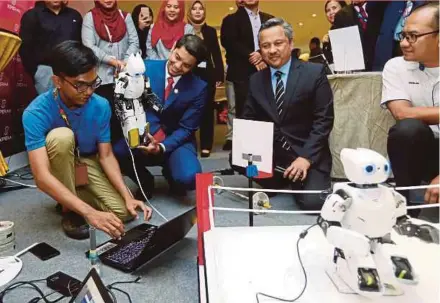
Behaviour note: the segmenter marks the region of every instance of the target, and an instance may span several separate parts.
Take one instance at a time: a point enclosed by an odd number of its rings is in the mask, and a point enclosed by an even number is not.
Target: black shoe
[[[225,151],[231,151],[232,149],[232,140],[226,140],[225,144],[224,144],[222,149]]]
[[[144,192],[147,197],[147,199],[151,199],[153,197],[153,193],[155,188],[155,181],[154,176],[150,175],[152,176],[141,181],[141,185]],[[138,197],[138,195],[141,199],[138,200],[143,200],[145,199],[142,194],[141,190],[139,189],[138,193],[134,196]]]
[[[63,214],[63,218],[61,223],[64,231],[68,237],[79,240],[88,239],[89,237],[89,226],[83,217],[73,212],[68,212]]]
[[[60,215],[62,215],[62,212],[63,208],[61,204],[59,203],[58,202],[55,208],[56,213]]]
[[[210,153],[212,153],[208,150],[202,150],[201,154],[201,158],[206,158],[210,157]]]

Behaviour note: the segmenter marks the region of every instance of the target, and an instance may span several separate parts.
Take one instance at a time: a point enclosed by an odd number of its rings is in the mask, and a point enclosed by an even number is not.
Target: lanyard
[[[73,134],[74,134],[75,146],[75,150],[74,154],[77,159],[81,158],[80,157],[80,154],[78,140],[77,136],[70,123],[68,119],[67,115],[64,110],[61,106],[60,104],[58,91],[55,89],[53,94],[55,101],[57,104],[59,111],[59,113],[61,117],[64,121],[67,127],[72,130]]]

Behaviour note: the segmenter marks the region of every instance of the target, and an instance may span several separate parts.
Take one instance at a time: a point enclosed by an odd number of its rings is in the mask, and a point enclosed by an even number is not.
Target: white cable
[[[419,209],[432,208],[436,208],[440,207],[440,204],[436,203],[437,204],[425,204],[414,206],[407,206],[406,209]]]
[[[214,219],[213,209],[212,192],[212,188],[216,186],[209,185],[207,191],[208,189],[208,200],[209,204],[208,207],[208,212],[210,223],[211,230],[215,228]]]
[[[19,252],[13,256],[13,257],[17,258],[21,256],[22,255],[27,252],[34,247],[40,243],[35,243],[33,244]]]
[[[292,193],[315,194],[319,194],[326,190],[280,190],[270,189],[248,188],[242,188],[218,186],[217,185],[212,187],[214,188],[212,189],[221,189],[231,191],[240,191],[255,192],[259,192],[263,191],[265,192],[286,193]],[[395,190],[414,190],[421,189],[438,188],[440,185],[423,185],[419,186],[399,187],[394,187]]]
[[[133,167],[138,185],[144,198],[148,204],[152,207],[152,209],[156,212],[167,222],[169,221],[166,217],[159,212],[152,204],[147,197],[144,191],[138,176],[137,170],[135,164],[134,156],[133,155],[130,147],[126,139],[125,141],[126,143],[130,154],[131,156]]]
[[[422,189],[439,188],[440,186],[440,185],[436,184],[438,185],[424,185],[416,186],[400,187],[396,187],[393,189],[398,190],[413,190]]]
[[[5,180],[7,182],[9,182],[23,186],[31,188],[37,188],[37,186],[23,183],[11,180],[6,178],[0,177],[0,179]]]

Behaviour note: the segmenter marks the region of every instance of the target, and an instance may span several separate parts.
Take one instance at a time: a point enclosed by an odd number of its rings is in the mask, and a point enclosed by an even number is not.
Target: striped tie
[[[283,109],[285,90],[283,82],[281,78],[283,74],[281,71],[277,71],[276,73],[275,71],[276,81],[275,97],[277,110],[279,116],[281,116]],[[282,145],[282,148],[288,151],[291,148],[284,135],[282,135],[279,141]]]
[[[285,90],[283,82],[281,78],[283,73],[281,71],[277,71],[276,73],[275,71],[276,81],[276,85],[275,94],[276,106],[278,114],[281,116],[283,110],[283,106],[284,100]]]

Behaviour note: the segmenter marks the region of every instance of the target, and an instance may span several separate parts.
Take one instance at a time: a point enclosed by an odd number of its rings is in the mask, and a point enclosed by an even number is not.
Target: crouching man
[[[84,239],[88,237],[88,224],[107,233],[114,238],[119,238],[125,232],[123,223],[137,216],[136,209],[142,209],[145,221],[151,217],[151,209],[141,201],[133,199],[124,183],[117,160],[113,154],[110,138],[110,123],[111,111],[108,101],[93,93],[101,81],[96,72],[97,59],[92,50],[74,41],[65,41],[55,47],[51,56],[54,89],[38,96],[26,109],[23,114],[23,123],[25,134],[25,143],[33,175],[39,189],[46,193],[63,206],[62,227],[68,236],[75,239]]]

